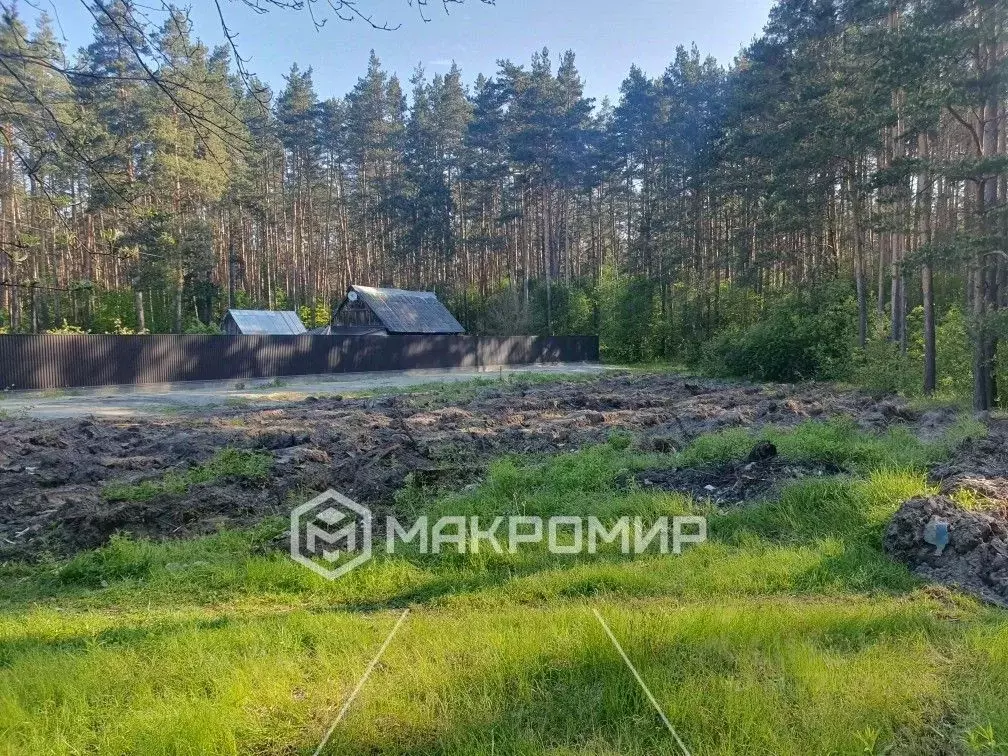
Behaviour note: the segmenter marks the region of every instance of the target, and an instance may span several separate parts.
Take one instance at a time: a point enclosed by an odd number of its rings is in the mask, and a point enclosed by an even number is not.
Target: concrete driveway
[[[125,418],[196,411],[229,406],[253,406],[306,399],[311,396],[348,395],[392,389],[402,389],[437,382],[454,382],[528,375],[600,375],[611,368],[596,364],[573,363],[565,364],[516,366],[497,368],[409,371],[284,377],[276,379],[260,379],[242,382],[232,381],[142,385],[44,391],[0,392],[0,415],[53,419],[86,417]]]

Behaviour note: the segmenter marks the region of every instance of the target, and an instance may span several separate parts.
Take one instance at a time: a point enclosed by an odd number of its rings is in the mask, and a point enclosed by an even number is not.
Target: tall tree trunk
[[[988,320],[992,293],[991,278],[992,256],[987,249],[990,242],[992,227],[990,212],[996,204],[996,180],[985,174],[976,180],[976,228],[981,241],[973,259],[973,298],[974,336],[973,366],[974,378],[974,410],[984,411],[992,409],[994,394],[993,365],[995,354],[995,343]],[[978,131],[983,135],[980,150],[980,159],[992,157],[995,153],[997,141],[997,99],[992,95],[983,108]]]
[[[921,133],[918,138],[918,158],[928,167],[918,175],[918,250],[923,252],[923,259],[921,271],[921,287],[924,319],[923,328],[924,356],[924,373],[923,390],[926,395],[932,395],[936,389],[937,384],[936,327],[934,293],[934,275],[931,249],[931,216],[933,200],[933,180],[930,169],[931,149],[931,134]]]
[[[142,290],[138,288],[134,292],[134,302],[136,315],[137,333],[143,333],[147,331],[144,306],[144,298]]]
[[[177,274],[176,289],[174,301],[174,332],[180,334],[183,332],[183,299],[184,277],[184,270],[180,264]]]
[[[859,182],[859,170],[854,166],[849,177],[850,196],[852,205],[853,233],[854,269],[858,314],[858,345],[862,350],[866,348],[868,323],[867,285],[865,273],[864,248],[864,233],[862,219],[863,208]]]

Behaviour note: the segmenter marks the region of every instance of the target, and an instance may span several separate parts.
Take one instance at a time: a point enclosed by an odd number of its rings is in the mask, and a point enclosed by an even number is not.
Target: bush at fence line
[[[197,317],[190,317],[185,321],[184,333],[187,335],[221,335],[221,330],[216,323],[203,324]]]
[[[573,279],[568,283],[559,280],[552,283],[548,293],[544,282],[533,282],[530,286],[530,297],[528,317],[530,329],[528,333],[540,335],[576,335],[596,332],[595,315],[597,293],[592,282]]]
[[[482,299],[470,298],[468,303],[472,318],[467,331],[494,336],[507,336],[532,332],[528,311],[525,306],[522,289],[511,287],[507,281],[502,286]],[[450,305],[449,309],[454,313],[463,311]],[[453,299],[452,304],[457,300]]]
[[[612,271],[607,271],[600,286],[598,297],[600,347],[606,360],[629,362],[640,362],[653,360],[663,356],[660,322],[659,289],[656,282],[641,277],[616,277]]]
[[[318,303],[313,307],[306,304],[298,308],[297,313],[303,324],[309,329],[326,326],[330,324],[331,320],[331,310],[326,304]]]
[[[62,325],[48,330],[47,333],[54,334],[84,334],[88,332],[78,326],[69,324],[66,318],[64,318],[62,324]]]

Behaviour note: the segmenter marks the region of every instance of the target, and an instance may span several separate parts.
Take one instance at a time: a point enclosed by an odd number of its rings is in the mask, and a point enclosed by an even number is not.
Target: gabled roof
[[[309,329],[307,334],[314,335],[337,336],[356,336],[375,335],[386,336],[388,332],[383,326],[373,325],[343,325],[337,326],[330,324],[330,325]]]
[[[456,334],[465,333],[464,329],[432,292],[409,291],[391,288],[381,288],[353,285],[350,290],[356,293],[369,307],[390,333],[425,334]]]
[[[297,335],[306,333],[306,329],[296,312],[289,311],[241,310],[231,309],[227,313],[234,321],[241,333],[247,335]]]

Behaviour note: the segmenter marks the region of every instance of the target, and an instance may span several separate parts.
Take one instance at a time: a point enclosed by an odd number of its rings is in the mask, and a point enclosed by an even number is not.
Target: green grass
[[[350,397],[406,396],[435,401],[439,403],[458,403],[470,401],[489,390],[500,389],[511,391],[533,388],[560,382],[580,383],[599,380],[599,375],[594,373],[576,373],[554,372],[547,373],[525,372],[500,372],[496,374],[491,370],[484,376],[454,380],[437,380],[402,386],[386,386],[367,390],[346,392],[343,396]]]
[[[852,474],[791,484],[772,502],[719,514],[686,497],[637,490],[626,483],[634,469],[739,458],[754,438],[734,431],[705,437],[675,456],[642,455],[618,442],[542,460],[500,459],[476,490],[444,495],[409,486],[399,494],[399,511],[414,514],[594,514],[604,519],[703,511],[710,516],[710,541],[678,557],[624,556],[609,549],[595,556],[555,557],[536,549],[506,553],[381,556],[336,582],[325,581],[269,547],[284,523],[269,521],[253,531],[225,532],[198,540],[155,544],[122,539],[63,564],[0,566],[0,750],[12,753],[311,753],[404,606],[412,613],[330,743],[327,753],[530,754],[675,754],[676,747],[590,612],[602,613],[694,754],[805,753],[1006,753],[1008,744],[1008,623],[1005,615],[948,590],[929,587],[881,553],[881,533],[901,500],[927,491],[924,467],[948,451],[946,443],[926,444],[900,433],[872,437],[838,421],[767,433],[790,459],[841,461]],[[963,424],[958,435],[979,430]]]
[[[171,471],[158,478],[144,480],[136,483],[118,482],[106,485],[102,492],[103,498],[109,502],[126,501],[148,501],[163,493],[184,493],[196,485],[232,478],[261,484],[267,480],[272,466],[272,457],[265,453],[229,448],[225,448],[216,453],[208,462],[180,471]]]
[[[862,473],[882,469],[912,469],[923,470],[946,455],[950,449],[966,438],[980,435],[985,432],[983,424],[968,417],[959,419],[940,441],[922,444],[906,427],[894,426],[881,435],[862,433],[852,419],[842,417],[826,421],[806,422],[794,428],[785,429],[771,428],[755,433],[746,429],[733,429],[702,437],[675,457],[674,464],[685,467],[743,458],[757,440],[765,439],[774,442],[782,458],[840,465]]]

